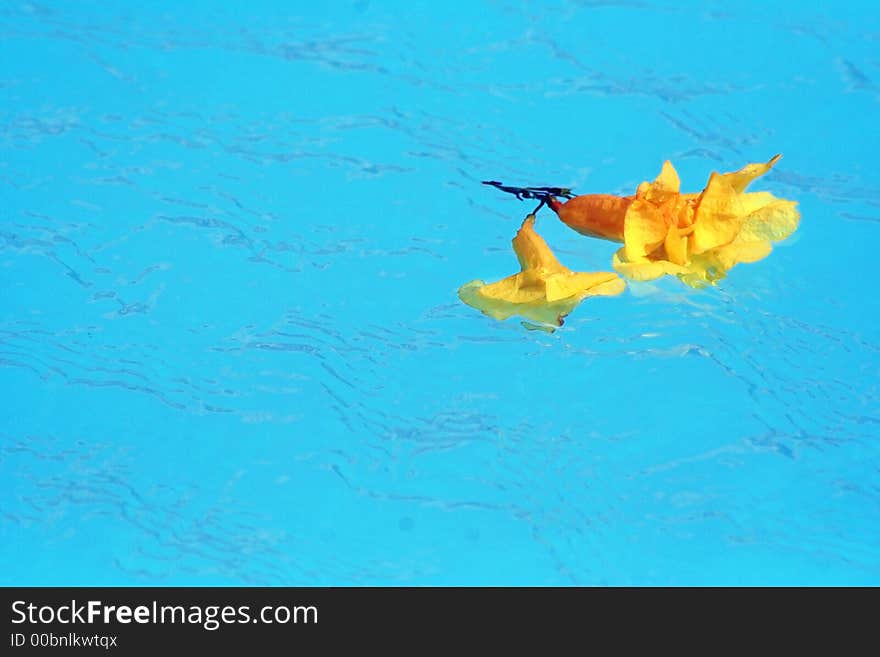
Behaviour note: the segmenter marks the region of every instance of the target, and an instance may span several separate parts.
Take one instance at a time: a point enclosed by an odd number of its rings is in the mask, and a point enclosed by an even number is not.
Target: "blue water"
[[[615,1],[369,2],[24,2],[0,6],[0,524],[0,584],[267,585],[447,585],[880,584],[880,329],[876,283],[880,220],[880,13],[875,3]],[[630,193],[671,158],[687,191],[700,191],[712,170],[730,171],[781,152],[785,157],[755,188],[800,202],[801,228],[761,263],[737,266],[717,288],[695,291],[670,278],[629,287],[621,297],[587,299],[554,334],[525,330],[515,319],[499,323],[458,302],[456,288],[475,277],[493,281],[517,270],[509,242],[529,206],[478,183],[488,177],[519,185],[572,185],[576,192]],[[581,237],[543,210],[537,227],[568,267],[608,271],[616,245]]]

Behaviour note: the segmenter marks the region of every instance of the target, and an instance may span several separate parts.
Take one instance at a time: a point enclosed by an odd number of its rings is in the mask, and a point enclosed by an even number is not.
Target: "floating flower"
[[[717,282],[737,263],[759,261],[772,251],[772,243],[787,238],[796,230],[800,218],[795,202],[777,198],[768,192],[746,192],[747,185],[771,169],[781,156],[777,155],[766,163],[750,164],[736,172],[723,174],[713,173],[703,191],[697,194],[681,194],[679,177],[671,163],[666,160],[656,181],[642,183],[634,196],[621,197],[601,194],[577,196],[563,203],[551,197],[546,202],[568,226],[584,234],[625,243],[613,258],[614,269],[632,280],[651,280],[666,274],[675,275],[691,286],[698,287]]]
[[[521,267],[520,272],[489,285],[480,280],[471,281],[460,288],[459,297],[467,304],[496,319],[503,320],[516,315],[551,328],[561,326],[566,316],[588,296],[613,296],[623,292],[626,283],[614,272],[574,272],[562,265],[545,242],[534,229],[535,215],[530,213],[525,219],[512,243]]]

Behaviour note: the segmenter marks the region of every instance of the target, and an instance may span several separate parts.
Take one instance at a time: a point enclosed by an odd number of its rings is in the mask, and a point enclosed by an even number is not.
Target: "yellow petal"
[[[546,243],[534,230],[534,215],[528,215],[513,241],[513,247],[523,271],[489,285],[477,280],[466,284],[459,289],[459,296],[463,302],[496,319],[503,320],[515,315],[540,323],[561,326],[564,318],[584,299],[591,296],[610,296],[622,293],[625,287],[623,280],[613,272],[572,272],[559,262]]]
[[[654,203],[661,203],[672,195],[678,195],[680,190],[680,180],[676,170],[668,159],[663,165],[660,173],[656,179],[652,182],[643,182],[637,189],[637,198],[642,198]]]
[[[662,167],[661,172],[655,181],[654,186],[666,192],[673,193],[679,193],[680,189],[680,180],[677,172],[670,161],[666,160]]]
[[[530,214],[525,219],[512,242],[513,248],[522,270],[526,271],[530,269],[542,269],[552,272],[567,271],[565,267],[559,262],[545,241],[534,229],[535,215]]]
[[[719,248],[712,252],[712,256],[715,260],[718,268],[726,272],[738,263],[753,263],[763,259],[771,253],[772,249],[772,245],[766,241],[757,241],[755,242],[735,242]]]
[[[767,192],[745,193],[745,189],[753,180],[769,171],[781,156],[777,155],[766,163],[760,164],[750,164],[735,172],[723,174],[712,173],[706,187],[697,202],[697,209],[695,219],[695,228],[689,243],[690,251],[697,254],[728,244],[736,238],[750,215],[780,200]]]
[[[796,207],[796,202],[779,199],[774,199],[757,210],[752,212],[746,219],[736,240],[745,242],[756,241],[781,241],[790,236],[798,227],[800,215]]]
[[[645,258],[633,260],[628,259],[625,248],[621,248],[614,254],[612,262],[614,270],[633,281],[646,281],[653,280],[665,275],[687,275],[690,270],[686,267],[664,260],[652,260]]]
[[[776,163],[781,158],[781,154],[777,154],[766,163],[752,163],[747,165],[738,171],[720,175],[737,193],[742,193],[751,182],[757,178],[767,173]]]
[[[713,172],[700,199],[696,215],[695,227],[691,237],[690,250],[698,254],[732,241],[741,228],[745,218],[745,208],[741,207],[739,196],[722,176]]]
[[[681,234],[679,230],[676,226],[670,226],[664,244],[667,258],[669,261],[678,265],[686,265],[688,261],[687,247],[688,241],[688,237]]]
[[[624,230],[624,241],[627,259],[633,261],[646,257],[655,251],[665,240],[672,219],[655,205],[647,200],[636,198],[628,209],[625,217]]]
[[[688,266],[688,274],[678,277],[684,282],[693,287],[703,287],[707,284],[714,284],[726,277],[730,269],[740,263],[751,263],[765,258],[772,250],[772,245],[768,242],[757,242],[739,243],[735,242],[701,254],[693,256]]]

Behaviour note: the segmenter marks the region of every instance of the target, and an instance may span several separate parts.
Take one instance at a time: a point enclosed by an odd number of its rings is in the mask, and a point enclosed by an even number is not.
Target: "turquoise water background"
[[[875,3],[582,1],[412,2],[12,2],[0,5],[0,295],[0,584],[183,585],[448,585],[880,584],[880,328],[875,277],[880,224],[880,14]],[[687,191],[700,191],[712,170],[732,170],[781,152],[785,157],[753,187],[799,201],[801,229],[761,263],[739,266],[716,288],[696,292],[671,279],[631,286],[621,297],[586,300],[554,335],[525,330],[516,320],[496,322],[457,301],[456,288],[475,277],[493,281],[517,270],[509,241],[530,206],[478,183],[491,178],[518,185],[571,185],[578,192],[630,193],[671,158]],[[568,267],[608,271],[616,245],[581,237],[543,210],[537,227]]]

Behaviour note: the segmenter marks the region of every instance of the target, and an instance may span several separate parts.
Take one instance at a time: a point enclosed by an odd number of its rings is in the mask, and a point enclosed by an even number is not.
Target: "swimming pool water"
[[[555,2],[256,2],[9,2],[0,7],[0,266],[0,562],[0,585],[365,585],[880,584],[880,336],[875,264],[879,231],[880,14],[873,3],[763,2]],[[622,297],[587,299],[555,334],[526,330],[515,320],[495,321],[458,302],[456,288],[475,277],[494,281],[515,271],[510,239],[530,206],[478,183],[490,178],[518,185],[567,185],[579,192],[630,193],[671,158],[687,191],[700,191],[712,170],[729,171],[781,152],[785,157],[756,187],[799,202],[800,230],[760,263],[737,266],[717,288],[695,291],[672,279],[631,285]],[[608,271],[615,245],[576,235],[544,209],[538,228],[568,267]]]

